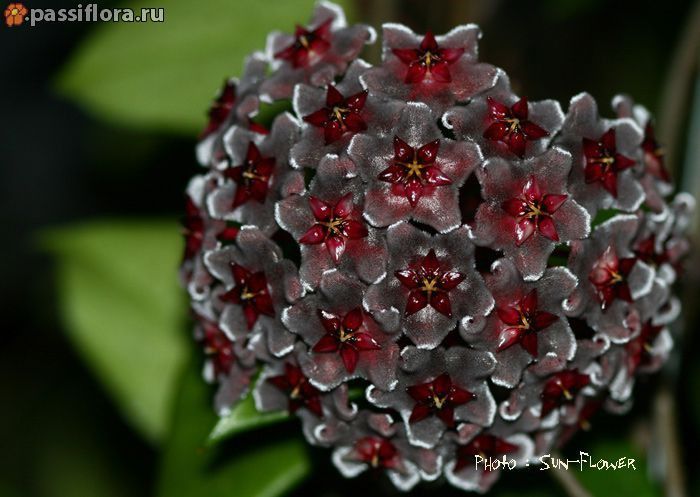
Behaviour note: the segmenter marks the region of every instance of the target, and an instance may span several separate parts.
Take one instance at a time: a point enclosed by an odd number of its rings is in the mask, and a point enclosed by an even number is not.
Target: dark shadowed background
[[[186,365],[201,358],[189,359],[186,301],[175,285],[180,245],[177,223],[183,208],[183,188],[197,170],[193,150],[208,104],[224,77],[240,73],[243,53],[254,47],[264,48],[265,34],[260,28],[292,30],[295,22],[306,23],[312,1],[268,2],[155,0],[142,6],[166,8],[165,22],[125,26],[111,23],[44,23],[36,26],[0,27],[0,303],[0,497],[118,497],[198,495],[243,497],[279,495],[241,491],[240,480],[227,477],[227,461],[264,440],[288,437],[298,429],[290,422],[227,440],[197,478],[216,478],[217,484],[180,481],[169,473],[188,473],[179,467],[174,430],[180,418],[176,406],[206,398],[187,390]],[[479,58],[506,69],[517,91],[533,100],[556,97],[566,110],[569,98],[584,89],[594,95],[605,112],[613,95],[623,90],[658,114],[661,138],[669,144],[674,174],[682,189],[698,194],[700,114],[700,9],[690,1],[652,1],[554,0],[525,2],[445,0],[345,0],[351,19],[379,26],[383,21],[400,21],[419,31],[443,32],[459,23],[476,22],[484,29]],[[578,435],[567,450],[574,455],[580,449],[602,455],[637,455],[643,459],[639,472],[585,476],[584,483],[595,496],[660,496],[686,482],[689,495],[700,495],[700,463],[695,451],[700,433],[700,372],[697,303],[700,270],[693,255],[682,288],[686,325],[675,330],[677,346],[665,372],[637,383],[635,408],[625,417],[599,416],[592,432]],[[333,497],[394,492],[384,480],[367,477],[343,481],[324,450],[308,449],[314,468],[292,495]],[[545,473],[525,471],[506,475],[494,490],[494,495],[566,495],[557,482]],[[291,463],[297,452],[252,457],[242,474],[263,481],[272,465]],[[133,253],[150,273],[138,281],[122,279]],[[77,3],[26,0],[26,7],[75,7]],[[131,304],[141,308],[131,327],[122,315]],[[445,487],[423,487],[413,494],[458,493]],[[137,334],[152,321],[161,339]],[[121,290],[102,294],[100,284],[115,281]],[[206,437],[214,422],[205,415],[199,430]],[[154,362],[142,369],[130,363],[132,356]],[[372,62],[379,54],[375,47],[365,55]],[[99,7],[127,5],[103,1]]]

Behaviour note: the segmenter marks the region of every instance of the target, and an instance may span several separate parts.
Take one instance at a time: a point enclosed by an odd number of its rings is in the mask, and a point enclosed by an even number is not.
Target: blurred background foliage
[[[305,447],[294,421],[283,415],[256,416],[249,400],[219,423],[210,408],[211,389],[200,380],[201,361],[190,338],[186,299],[177,284],[176,271],[182,248],[177,225],[187,179],[196,172],[193,148],[210,99],[225,77],[239,74],[244,54],[263,47],[268,30],[290,30],[307,19],[313,0],[212,1],[160,0],[157,5],[140,1],[128,3],[101,1],[99,7],[164,7],[166,20],[163,24],[77,23],[0,28],[2,117],[0,121],[0,216],[3,233],[0,254],[3,330],[0,334],[0,497],[195,497],[238,497],[388,495],[396,493],[385,480],[371,476],[344,481],[331,465],[327,451]],[[518,2],[487,0],[342,0],[350,19],[378,25],[383,21],[402,21],[417,30],[441,32],[458,23],[477,22],[484,28],[480,58],[507,69],[520,93],[532,99],[558,98],[565,109],[569,98],[585,88],[603,104],[622,89],[659,114],[662,135],[675,151],[672,164],[685,189],[697,194],[700,186],[700,81],[697,77],[700,39],[700,9],[688,0],[655,1],[549,0]],[[697,334],[698,264],[694,255],[681,290],[686,304],[686,326],[676,329],[676,352],[664,374],[638,382],[636,406],[627,417],[598,416],[592,432],[576,436],[564,453],[574,455],[581,449],[601,458],[637,457],[639,471],[574,473],[591,496],[648,497],[671,495],[687,482],[688,495],[700,495],[700,465],[695,451],[700,434],[700,364],[696,356],[700,341]],[[547,473],[525,470],[505,475],[492,493],[498,497],[575,496]],[[414,490],[413,495],[460,495],[449,488],[429,485]],[[26,7],[75,7],[76,3],[36,0]],[[379,56],[377,46],[365,53],[370,62]]]

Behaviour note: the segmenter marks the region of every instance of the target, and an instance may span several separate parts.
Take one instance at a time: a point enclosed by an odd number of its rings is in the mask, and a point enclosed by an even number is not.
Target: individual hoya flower
[[[300,277],[306,287],[315,289],[325,271],[335,268],[354,272],[366,283],[374,282],[384,275],[387,256],[386,242],[379,231],[368,225],[362,215],[364,207],[363,186],[351,160],[328,154],[321,162],[307,192],[289,197],[279,202],[276,207],[276,216],[278,224],[292,235],[301,247]]]
[[[615,343],[623,343],[629,340],[638,330],[635,316],[637,312],[633,303],[651,291],[654,275],[654,270],[633,255],[632,242],[638,228],[639,219],[632,215],[617,215],[596,228],[589,239],[572,243],[568,266],[579,279],[580,284],[565,303],[567,314],[574,316],[581,316],[591,328],[606,335]]]
[[[454,430],[458,424],[467,423],[481,427],[491,426],[496,410],[496,404],[485,380],[493,370],[494,364],[493,355],[489,352],[471,350],[464,347],[453,347],[447,350],[440,348],[428,351],[409,346],[403,349],[401,367],[396,388],[391,391],[385,391],[375,386],[370,386],[367,392],[368,401],[381,408],[388,408],[399,412],[404,422],[409,441],[416,446],[431,448],[438,444],[446,430]]]
[[[414,487],[421,479],[434,480],[440,475],[442,459],[436,452],[411,445],[406,438],[401,424],[396,422],[387,414],[370,414],[363,412],[353,421],[346,440],[339,444],[332,456],[334,464],[345,477],[352,478],[368,470],[384,470],[394,485],[401,490],[407,491]]]
[[[634,384],[635,376],[640,372],[650,373],[658,370],[665,361],[673,344],[672,338],[667,325],[677,318],[679,310],[679,304],[670,294],[670,287],[664,282],[656,279],[649,294],[639,300],[637,307],[639,314],[639,332],[625,344],[613,346],[610,352],[604,356],[603,369],[610,369],[610,392],[611,398],[618,402],[625,402],[630,398]]]
[[[530,461],[533,456],[533,442],[527,435],[517,434],[506,436],[499,436],[498,434],[482,433],[467,442],[451,444],[452,457],[445,465],[445,475],[448,481],[453,485],[464,490],[486,493],[497,480],[500,474],[500,469],[489,470],[484,463],[495,460],[501,460],[504,456],[509,460],[514,460],[517,466],[523,466]]]
[[[261,412],[275,412],[286,411],[301,418],[304,433],[309,443],[327,446],[344,436],[347,430],[346,423],[356,416],[356,408],[349,403],[347,386],[343,385],[330,392],[323,392],[313,386],[296,361],[297,351],[278,362],[266,365],[258,379],[253,393],[257,410]]]
[[[317,4],[310,22],[306,27],[297,26],[293,34],[274,32],[268,36],[266,54],[272,62],[273,74],[261,84],[261,98],[267,101],[291,98],[294,85],[301,82],[318,86],[322,86],[331,83],[336,75],[342,74],[350,63],[356,59],[365,44],[374,42],[376,34],[370,26],[360,25],[347,26],[345,15],[341,8],[333,3],[322,1]]]
[[[443,137],[436,123],[437,118],[428,106],[421,103],[409,102],[402,111],[396,127],[385,135],[356,135],[350,144],[348,153],[357,166],[361,177],[368,184],[365,200],[365,217],[374,226],[385,227],[398,221],[411,219],[428,225],[441,232],[446,232],[459,226],[461,222],[459,206],[458,190],[472,171],[482,160],[477,144],[466,141],[454,141]]]
[[[508,76],[499,69],[497,82],[494,87],[475,97],[468,104],[450,108],[443,116],[443,125],[452,130],[458,139],[470,138],[478,143],[486,157],[498,156],[510,160],[518,158],[533,157],[545,151],[552,138],[559,130],[564,119],[564,115],[558,102],[551,100],[529,102],[526,97],[518,97],[512,92]]]
[[[639,166],[641,156],[642,130],[632,119],[622,118],[611,120],[600,118],[595,100],[589,94],[583,93],[572,98],[560,135],[556,143],[572,153],[573,161],[570,180],[571,191],[576,201],[585,207],[593,217],[599,209],[614,208],[630,212],[636,210],[644,200],[644,190],[636,178],[633,169]]]
[[[262,137],[242,128],[235,126],[226,134],[225,141],[230,159],[219,166],[220,182],[219,187],[208,196],[208,208],[213,218],[254,225],[269,234],[275,230],[274,205],[276,201],[290,194],[303,191],[303,176],[289,167],[288,160],[289,151],[297,136],[298,125],[292,116],[285,113],[275,119],[269,136]]]
[[[295,87],[293,103],[295,112],[302,123],[302,136],[291,152],[291,162],[294,167],[316,168],[318,164],[326,154],[340,154],[346,149],[353,136],[358,133],[379,134],[385,133],[394,127],[397,117],[404,106],[402,102],[382,99],[369,93],[361,84],[359,77],[371,66],[359,58],[350,65],[342,80],[335,84],[329,84],[322,88],[301,84]]]
[[[513,164],[501,158],[488,159],[476,173],[481,185],[484,202],[478,208],[471,232],[476,243],[498,250],[502,250],[527,280],[537,279],[543,274],[549,257],[557,244],[585,238],[589,232],[590,216],[571,196],[567,188],[567,179],[571,165],[571,157],[565,150],[555,147],[541,155],[517,164]]]
[[[665,153],[663,148],[656,139],[654,123],[650,113],[645,107],[635,103],[631,98],[625,95],[617,95],[613,100],[612,105],[618,117],[633,119],[644,131],[644,136],[641,145],[643,166],[640,181],[645,193],[644,203],[656,212],[661,212],[666,205],[665,198],[669,196],[673,189],[670,174],[666,166],[664,157]]]
[[[480,276],[474,269],[473,247],[469,241],[465,228],[459,228],[447,234],[430,235],[402,221],[387,229],[387,241],[390,254],[386,277],[370,286],[365,295],[365,306],[386,330],[401,330],[419,349],[432,349],[438,346],[459,321],[468,329],[478,330],[484,323],[484,316],[492,309],[493,301]]]
[[[227,79],[215,99],[212,103],[208,112],[208,122],[201,134],[199,143],[196,150],[198,160],[201,165],[210,167],[215,165],[225,157],[225,149],[223,143],[223,132],[228,124],[236,124],[250,129],[255,132],[265,134],[266,130],[253,122],[252,118],[258,113],[259,101],[257,91],[267,71],[268,61],[261,52],[255,52],[246,58],[243,74],[240,79],[233,78]]]
[[[495,302],[495,306],[488,318],[484,329],[476,333],[463,333],[465,340],[475,348],[492,352],[496,359],[496,367],[491,379],[495,384],[512,388],[520,381],[523,371],[530,363],[540,361],[555,368],[561,368],[566,361],[572,359],[576,350],[576,340],[562,309],[562,303],[575,288],[577,281],[568,269],[560,267],[548,268],[540,279],[534,282],[525,282],[510,259],[500,259],[492,265],[491,272],[485,275],[485,283]],[[561,360],[557,361],[543,361],[552,356]]]
[[[256,227],[244,226],[238,235],[235,246],[228,246],[209,252],[205,255],[205,262],[211,274],[224,284],[223,290],[213,293],[212,298],[217,308],[221,310],[220,326],[233,341],[246,340],[251,348],[259,341],[272,355],[281,356],[291,351],[295,338],[282,325],[277,318],[285,306],[301,298],[304,292],[292,262],[283,258],[279,247],[270,240]]]
[[[465,102],[474,95],[491,87],[495,84],[497,72],[495,67],[477,61],[478,41],[481,35],[480,29],[475,25],[459,26],[445,35],[436,37],[430,31],[422,36],[415,33],[404,25],[389,23],[382,25],[383,31],[382,65],[368,71],[361,79],[371,92],[399,100],[425,102],[438,115],[456,102]]]
[[[299,357],[300,366],[313,383],[326,392],[354,378],[363,378],[384,389],[394,388],[399,351],[395,342],[397,334],[386,332],[362,307],[362,299],[366,288],[364,284],[335,270],[324,272],[317,292],[306,296],[282,313],[282,322],[291,332],[300,336],[309,348],[309,353]]]
[[[216,322],[215,316],[201,306],[195,316],[197,323],[195,330],[195,337],[201,344],[205,357],[203,376],[207,382],[219,384],[214,400],[214,407],[218,414],[222,416],[228,414],[232,405],[246,394],[252,379],[256,372],[254,365],[255,360],[253,352],[245,349],[242,343],[232,341]]]

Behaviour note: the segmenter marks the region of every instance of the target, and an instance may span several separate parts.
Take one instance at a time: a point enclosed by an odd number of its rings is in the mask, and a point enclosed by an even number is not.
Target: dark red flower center
[[[517,220],[514,226],[514,235],[517,247],[521,245],[536,232],[555,242],[559,241],[558,233],[554,222],[551,216],[555,213],[568,198],[567,194],[543,194],[534,176],[531,176],[518,196],[510,199],[502,203],[502,209]]]
[[[303,117],[303,120],[317,127],[324,129],[325,143],[329,144],[336,141],[342,137],[344,133],[349,132],[354,134],[366,130],[367,126],[361,115],[361,112],[365,104],[368,92],[364,91],[354,94],[346,98],[333,86],[329,85],[327,90],[326,101],[326,106],[316,111],[309,115]]]
[[[467,277],[459,272],[442,270],[433,248],[415,267],[396,271],[395,276],[399,279],[403,286],[409,289],[408,298],[405,311],[406,317],[413,314],[429,305],[438,312],[448,317],[452,316],[451,304],[449,292],[455,288]]]
[[[312,245],[325,243],[328,251],[335,263],[339,261],[346,249],[347,240],[354,240],[366,237],[368,233],[367,229],[362,222],[351,218],[354,206],[352,193],[348,193],[334,204],[329,203],[312,196],[309,197],[309,205],[317,222],[299,239],[299,243]]]
[[[656,236],[652,233],[650,236],[640,241],[635,248],[634,252],[637,258],[648,264],[658,267],[659,266],[670,261],[670,255],[667,249],[657,250]]]
[[[427,79],[440,83],[448,83],[452,81],[452,77],[450,71],[449,66],[453,64],[461,57],[464,52],[464,48],[441,48],[438,44],[433,34],[428,31],[417,49],[411,48],[395,48],[391,50],[408,68],[405,78],[405,83],[420,83]]]
[[[588,375],[579,373],[577,369],[573,369],[556,373],[546,382],[540,397],[542,401],[542,411],[541,415],[544,417],[557,407],[573,402],[578,392],[590,383],[590,378]]]
[[[528,119],[529,114],[527,98],[523,97],[510,108],[488,96],[487,100],[488,108],[488,117],[491,123],[482,135],[489,140],[503,142],[513,154],[522,158],[525,153],[527,142],[537,140],[549,135],[547,131]]]
[[[416,423],[432,415],[436,415],[440,419],[449,427],[455,426],[454,412],[454,408],[464,404],[476,398],[475,394],[467,390],[461,388],[453,383],[449,375],[446,373],[439,376],[432,381],[425,383],[411,386],[407,388],[407,392],[416,402],[411,414],[409,421],[411,423]]]
[[[221,301],[241,306],[245,317],[248,329],[252,329],[261,314],[273,317],[275,314],[265,275],[262,271],[253,273],[247,269],[237,264],[231,263],[231,270],[235,285],[236,286],[219,297]]]
[[[617,152],[616,137],[616,133],[614,128],[610,128],[597,140],[592,140],[587,138],[583,138],[583,150],[585,158],[585,179],[586,183],[592,183],[599,182],[613,197],[617,197],[617,192],[618,174],[622,171],[631,167],[635,164],[635,161]]]
[[[456,450],[456,461],[454,471],[458,472],[466,467],[474,467],[475,463],[475,457],[479,456],[484,459],[497,458],[505,454],[510,454],[519,450],[517,446],[495,436],[486,434],[476,436],[472,441],[465,445],[458,446]],[[483,471],[488,472],[488,468]]]
[[[183,223],[183,234],[185,238],[184,260],[191,260],[200,250],[202,246],[204,234],[204,223],[198,207],[194,203],[189,196],[186,200],[186,214]]]
[[[357,308],[347,313],[342,319],[337,315],[326,311],[320,310],[318,314],[326,333],[314,346],[312,350],[317,353],[335,353],[339,354],[348,373],[354,372],[361,353],[364,351],[379,350],[381,347],[368,332],[363,331],[364,314],[361,308]]]
[[[248,148],[245,160],[243,164],[235,167],[230,167],[223,172],[224,176],[236,182],[237,186],[232,207],[235,208],[247,202],[252,199],[260,203],[265,202],[276,160],[272,157],[262,157],[258,148],[253,142],[250,142]]]
[[[643,325],[638,336],[628,342],[625,346],[627,353],[627,364],[628,370],[631,375],[635,374],[639,367],[648,365],[652,357],[653,345],[659,335],[664,328],[662,325],[654,325],[651,320],[647,320]]]
[[[233,344],[217,325],[204,318],[200,318],[201,325],[204,333],[203,338],[204,351],[207,356],[211,358],[214,370],[215,377],[228,374],[234,362],[235,358],[233,350]]]
[[[200,138],[204,138],[218,129],[226,120],[234,106],[236,98],[236,86],[233,82],[226,80],[219,95],[212,104],[208,112],[209,120],[207,125],[200,135]]]
[[[307,377],[304,376],[300,368],[290,363],[286,363],[284,374],[268,378],[267,381],[281,391],[287,394],[289,399],[288,409],[292,413],[303,407],[307,408],[311,412],[319,418],[323,418],[323,412],[320,398],[321,392],[309,382]]]
[[[397,136],[394,136],[394,157],[391,165],[378,175],[378,179],[392,184],[392,194],[399,196],[404,196],[414,208],[428,188],[452,184],[451,179],[445,175],[435,163],[440,143],[439,139],[426,144],[417,149],[413,148]]]
[[[305,67],[311,65],[317,61],[317,59],[329,49],[331,45],[329,41],[331,26],[333,19],[328,19],[315,29],[309,30],[301,26],[296,25],[295,34],[295,39],[291,44],[274,55],[275,58],[285,60],[295,68]]]
[[[671,181],[670,175],[665,165],[664,157],[665,153],[664,149],[660,146],[655,137],[655,133],[653,125],[650,120],[646,125],[644,139],[641,146],[645,155],[645,159],[646,171],[661,180],[667,183]]]
[[[633,301],[628,283],[627,278],[637,260],[635,257],[619,259],[613,247],[609,246],[595,263],[589,275],[589,281],[594,285],[598,299],[601,304],[602,309],[606,310],[616,299],[620,299],[629,302]]]
[[[376,469],[380,468],[391,469],[398,467],[399,463],[399,453],[393,443],[386,439],[379,437],[367,436],[356,441],[354,446],[356,455],[359,460],[367,464],[372,468]]]
[[[538,299],[537,290],[533,289],[514,305],[496,308],[496,312],[500,319],[507,327],[500,332],[498,351],[505,350],[518,342],[532,357],[537,357],[538,341],[538,332],[548,327],[557,320],[558,316],[545,311],[538,310]]]

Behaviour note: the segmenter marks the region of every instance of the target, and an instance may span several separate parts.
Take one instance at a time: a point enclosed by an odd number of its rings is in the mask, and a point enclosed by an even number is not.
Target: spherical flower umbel
[[[343,476],[353,477],[365,471],[382,472],[401,490],[441,477],[456,487],[485,493],[500,475],[474,466],[476,456],[507,457],[525,465],[567,440],[600,409],[622,413],[630,404],[636,377],[660,369],[674,344],[670,327],[681,311],[671,285],[680,277],[688,242],[684,235],[695,202],[688,194],[676,194],[648,111],[624,95],[613,99],[613,118],[602,118],[595,100],[588,93],[574,96],[565,115],[555,100],[534,101],[513,92],[506,72],[478,60],[479,27],[462,25],[445,34],[415,32],[398,24],[383,25],[382,61],[374,66],[358,58],[363,45],[375,42],[374,29],[363,25],[348,26],[340,7],[321,1],[307,24],[298,25],[291,34],[272,33],[266,51],[250,55],[241,78],[227,80],[211,107],[196,153],[204,170],[188,184],[184,222],[185,247],[181,275],[190,297],[197,343],[203,351],[205,380],[219,385],[214,402],[218,414],[227,415],[245,396],[252,396],[259,412],[286,412],[300,417],[307,442],[331,449],[333,461]]]

